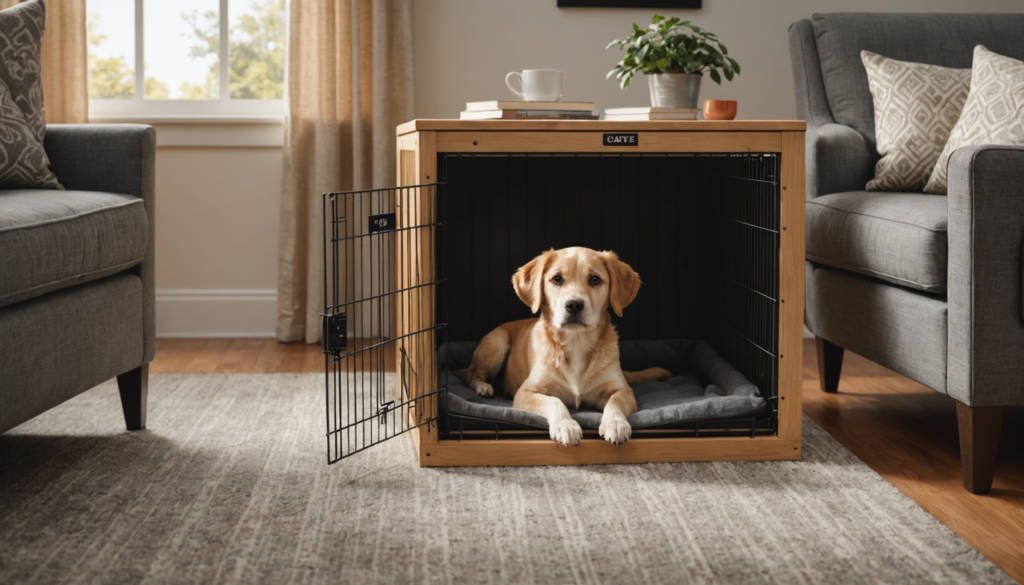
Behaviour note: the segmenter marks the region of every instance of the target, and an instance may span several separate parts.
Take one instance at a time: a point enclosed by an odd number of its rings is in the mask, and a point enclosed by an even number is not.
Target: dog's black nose
[[[579,313],[583,310],[584,306],[584,302],[581,300],[571,300],[566,302],[565,308],[567,313],[571,315],[575,315]]]

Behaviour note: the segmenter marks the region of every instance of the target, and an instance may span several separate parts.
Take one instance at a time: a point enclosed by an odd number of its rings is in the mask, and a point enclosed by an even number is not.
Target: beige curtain
[[[51,0],[46,3],[46,26],[43,39],[42,54],[42,75],[46,123],[88,123],[88,89],[86,19],[86,0]]]
[[[45,110],[46,123],[88,123],[87,41],[86,36],[86,0],[47,0],[46,5],[46,19],[41,52],[42,66],[41,72]],[[16,5],[20,0],[0,0],[0,9]]]
[[[412,118],[413,81],[412,0],[291,0],[288,57],[288,115],[286,124],[279,246],[277,339],[319,343],[324,295],[323,193],[394,186],[395,182],[395,126]],[[352,280],[364,274],[369,257],[363,256],[340,268]],[[362,214],[381,211],[363,206]]]

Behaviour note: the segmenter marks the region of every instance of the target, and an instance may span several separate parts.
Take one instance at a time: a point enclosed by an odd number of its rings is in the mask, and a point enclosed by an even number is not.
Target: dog
[[[618,336],[611,322],[609,307],[619,316],[635,298],[641,285],[639,275],[612,251],[598,252],[589,248],[572,247],[546,251],[517,270],[512,279],[515,292],[534,314],[540,311],[540,317],[505,323],[486,335],[475,350],[470,365],[462,374],[466,384],[483,397],[493,396],[494,388],[487,380],[496,380],[504,369],[503,384],[506,393],[513,398],[513,406],[546,417],[551,439],[565,446],[577,446],[583,434],[580,424],[571,418],[568,408],[602,410],[599,435],[616,446],[630,439],[632,429],[626,419],[638,409],[629,382],[662,381],[672,375],[662,368],[649,368],[641,372],[622,372],[619,360]]]

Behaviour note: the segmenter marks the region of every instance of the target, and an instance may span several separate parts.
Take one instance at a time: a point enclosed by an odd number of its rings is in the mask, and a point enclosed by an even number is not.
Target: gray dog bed
[[[627,419],[634,429],[665,427],[680,423],[712,419],[750,416],[764,408],[766,402],[757,388],[703,341],[673,340],[669,341],[628,341],[620,343],[620,362],[624,371],[638,371],[651,367],[662,367],[671,372],[673,377],[663,382],[645,382],[631,385],[638,403],[638,411]],[[503,393],[499,382],[493,381],[495,396],[491,398],[481,397],[464,383],[461,371],[469,365],[477,342],[450,342],[440,348],[439,361],[443,365],[447,356],[449,368],[447,405],[442,401],[441,407],[452,414],[515,424],[547,430],[547,422],[542,416],[512,407],[512,400]],[[597,411],[570,409],[571,416],[585,429],[598,429],[602,413]]]

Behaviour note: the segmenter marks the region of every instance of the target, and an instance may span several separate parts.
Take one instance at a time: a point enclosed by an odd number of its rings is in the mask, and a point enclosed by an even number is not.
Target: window
[[[90,117],[231,116],[283,115],[284,77],[287,24],[287,0],[87,0]]]

